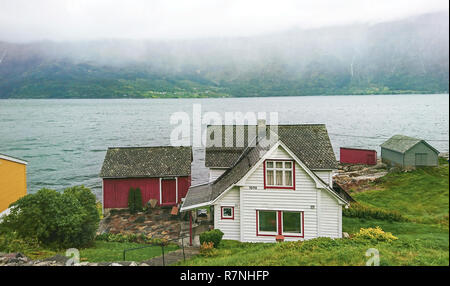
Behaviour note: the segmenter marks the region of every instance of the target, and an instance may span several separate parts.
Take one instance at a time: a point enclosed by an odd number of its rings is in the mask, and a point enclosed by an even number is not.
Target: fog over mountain
[[[449,78],[449,11],[419,15],[398,20],[372,24],[356,24],[306,29],[298,28],[252,36],[190,39],[136,40],[48,41],[22,43],[0,42],[0,98],[97,98],[112,97],[261,96],[341,94],[431,93],[448,92]]]

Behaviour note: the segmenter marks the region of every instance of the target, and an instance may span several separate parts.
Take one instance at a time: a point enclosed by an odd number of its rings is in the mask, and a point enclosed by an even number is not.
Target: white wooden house
[[[319,237],[341,238],[342,234],[342,207],[348,204],[346,197],[332,188],[332,175],[337,165],[325,125],[282,125],[277,128],[276,133],[272,132],[268,126],[264,128],[270,136],[261,136],[261,130],[257,131],[258,136],[244,143],[245,147],[239,146],[235,148],[210,146],[206,150],[206,165],[211,168],[210,176],[212,180],[207,183],[191,187],[182,206],[181,211],[187,211],[211,206],[214,213],[214,228],[224,231],[224,239],[231,239],[246,242],[275,242],[275,237],[282,235],[286,241],[308,239]],[[224,126],[208,126],[209,141],[215,132]],[[233,137],[235,142],[241,127],[234,126]]]

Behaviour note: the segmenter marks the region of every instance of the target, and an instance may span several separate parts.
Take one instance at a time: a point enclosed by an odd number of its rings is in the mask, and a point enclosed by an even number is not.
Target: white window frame
[[[234,206],[221,206],[221,219],[233,219],[234,221]],[[224,210],[228,208],[229,209],[231,209],[231,215],[229,216],[225,216],[224,214]]]
[[[291,160],[285,160],[267,159],[265,162],[265,186],[267,187],[284,188],[293,188],[294,186],[294,179],[295,181],[294,174],[295,162]],[[276,185],[276,171],[281,171],[283,172],[282,179],[282,185]],[[286,185],[285,171],[290,171],[291,173],[291,185]],[[269,185],[268,182],[268,171],[273,171],[274,185]],[[282,163],[282,168],[278,168],[276,167],[276,163]],[[286,169],[285,164],[286,162],[290,163],[291,167]],[[269,163],[270,162],[274,163],[273,164],[273,168],[269,168],[267,163]]]

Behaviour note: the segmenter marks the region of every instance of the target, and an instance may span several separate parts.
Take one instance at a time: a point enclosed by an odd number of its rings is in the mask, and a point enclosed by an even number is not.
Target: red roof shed
[[[340,163],[355,164],[376,165],[377,161],[377,153],[375,150],[352,148],[341,147],[340,150]]]

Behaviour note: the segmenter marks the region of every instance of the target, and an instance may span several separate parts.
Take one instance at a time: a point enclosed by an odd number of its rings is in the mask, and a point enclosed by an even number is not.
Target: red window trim
[[[285,159],[266,159],[263,164],[264,189],[290,189],[295,190],[296,183],[295,168],[295,160]],[[267,186],[266,183],[266,162],[269,161],[285,161],[292,162],[292,167],[293,185],[291,186]]]
[[[221,219],[224,220],[222,219],[227,219],[234,220],[234,207],[230,206],[221,206]],[[223,214],[223,209],[226,208],[231,208],[232,210],[232,217],[224,217]]]
[[[265,236],[274,237],[278,235],[282,235],[285,237],[289,237],[304,238],[304,211],[296,211],[294,212],[299,212],[301,213],[302,227],[302,231],[301,235],[284,235],[282,229],[282,214],[283,210],[256,210],[256,236]],[[277,234],[263,234],[259,233],[259,216],[258,212],[260,211],[276,211],[277,213]],[[290,211],[285,211],[288,212]]]

